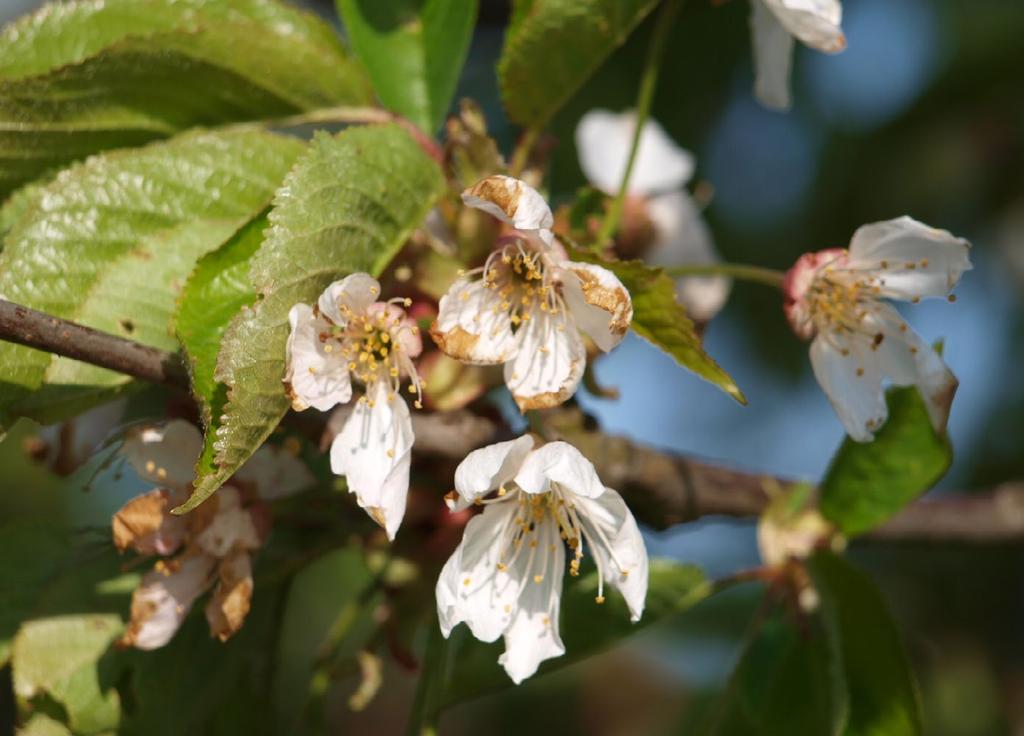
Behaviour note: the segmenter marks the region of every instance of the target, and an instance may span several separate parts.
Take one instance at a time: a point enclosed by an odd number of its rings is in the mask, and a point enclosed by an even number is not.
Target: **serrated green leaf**
[[[204,447],[198,465],[202,472],[212,472],[214,453],[213,440],[219,419],[227,400],[227,387],[214,378],[222,337],[229,324],[241,310],[255,301],[256,293],[249,280],[250,260],[261,244],[268,223],[265,211],[241,228],[218,249],[207,254],[199,260],[183,290],[174,320],[176,333],[184,351],[189,369],[192,391],[200,406],[201,418],[206,429]]]
[[[922,720],[916,684],[899,634],[876,587],[866,576],[843,559],[831,553],[819,553],[810,561],[810,569],[822,598],[822,615],[832,619],[837,630],[845,678],[849,692],[849,718],[844,734],[848,736],[917,736],[922,733]]]
[[[0,256],[0,294],[6,299],[166,350],[178,347],[171,333],[171,318],[178,292],[200,254],[218,246],[265,205],[304,145],[297,140],[260,132],[195,133],[141,149],[104,154],[67,170],[44,188],[39,204],[24,215],[6,238],[6,248]],[[102,400],[131,383],[127,376],[4,342],[0,346],[0,425],[7,416],[26,415],[49,422]]]
[[[230,325],[223,340],[215,378],[229,386],[223,421],[216,431],[216,471],[199,473],[192,496],[178,511],[189,511],[207,498],[251,456],[278,424],[290,405],[283,387],[289,309],[298,302],[313,303],[329,283],[351,272],[364,271],[378,276],[421,222],[445,187],[439,166],[397,125],[350,128],[334,136],[319,133],[278,190],[269,219],[271,226],[261,247],[253,259],[250,277],[260,297],[253,309],[244,309]]]
[[[935,433],[922,398],[915,387],[889,389],[887,396],[890,417],[871,443],[858,443],[847,437],[832,461],[821,486],[820,511],[847,536],[864,533],[880,525],[935,484],[947,471],[953,460],[952,448],[947,436]]]
[[[13,682],[15,694],[26,701],[46,693],[64,706],[68,715],[69,725],[75,732],[89,734],[116,729],[120,719],[120,699],[112,684],[111,673],[100,664],[100,660],[124,629],[120,616],[105,614],[77,614],[32,620],[23,625],[15,638],[12,649]]]
[[[335,0],[354,51],[367,68],[376,92],[385,106],[409,119],[430,135],[440,127],[449,108],[472,35],[477,9],[477,0],[392,0],[386,3],[375,0]]]
[[[269,118],[332,105],[365,104],[370,98],[365,79],[321,20],[272,0],[110,0],[104,3],[80,2],[48,8],[5,29],[0,42],[0,195],[52,169],[107,148],[133,146],[195,126]]]
[[[616,48],[621,45],[636,26],[657,4],[659,0],[517,0],[498,67],[503,103],[511,120],[534,128],[543,126]]]
[[[356,647],[368,635],[366,623],[373,625],[372,612],[377,604],[366,595],[375,578],[368,568],[363,551],[356,549],[338,549],[323,556],[300,571],[290,585],[277,644],[277,666],[274,674],[273,695],[280,733],[295,733],[311,697],[312,680],[318,667],[335,662],[339,654],[353,656]],[[339,648],[346,648],[347,652],[338,652]]]
[[[560,631],[566,650],[566,655],[542,663],[537,677],[559,669],[616,644],[624,638],[653,624],[689,609],[711,594],[711,585],[698,567],[657,559],[651,561],[648,591],[643,616],[639,622],[632,624],[626,603],[617,592],[606,590],[606,603],[601,606],[596,605],[597,574],[593,573],[580,578],[567,577],[563,592]],[[461,626],[453,633],[454,663],[443,701],[449,705],[513,685],[497,660],[504,647],[503,642],[484,644],[472,638],[465,626]]]
[[[732,378],[705,351],[698,335],[684,308],[675,298],[676,283],[660,269],[651,267],[638,260],[622,261],[605,261],[579,250],[574,250],[572,256],[576,259],[598,264],[612,271],[629,291],[633,306],[632,330],[673,357],[679,364],[718,387],[742,404],[747,404],[746,399]]]

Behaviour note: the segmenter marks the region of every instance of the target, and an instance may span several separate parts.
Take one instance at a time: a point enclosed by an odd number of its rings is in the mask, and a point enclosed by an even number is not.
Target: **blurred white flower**
[[[315,478],[297,456],[283,448],[266,446],[257,451],[247,465],[193,513],[177,516],[170,510],[186,500],[191,490],[195,463],[202,449],[202,436],[194,426],[179,419],[162,426],[136,429],[126,438],[121,451],[141,477],[160,486],[128,501],[112,518],[113,541],[120,551],[131,549],[140,554],[169,556],[181,551],[175,559],[159,560],[132,595],[131,620],[121,643],[141,649],[156,649],[170,641],[197,598],[217,582],[217,589],[206,610],[213,635],[224,641],[240,628],[249,609],[253,589],[250,554],[261,546],[269,529],[269,515],[264,501],[296,493],[312,484]]]
[[[423,351],[418,329],[398,303],[408,306],[409,300],[376,301],[381,291],[378,282],[366,273],[355,273],[328,286],[314,307],[297,303],[289,313],[291,332],[287,344],[287,372],[284,381],[296,411],[310,407],[325,411],[352,398],[352,378],[362,383],[366,390],[331,445],[331,470],[345,477],[350,491],[356,494],[359,504],[386,532],[389,539],[393,539],[404,517],[414,436],[408,407],[400,392],[402,379],[410,379],[410,391],[417,394],[416,406],[421,407],[421,383],[412,359]]]
[[[550,231],[554,220],[547,204],[538,192],[520,180],[505,176],[493,176],[482,180],[461,195],[468,206],[480,208],[514,227],[514,233],[501,237],[483,267],[464,273],[440,300],[438,317],[430,332],[443,352],[460,361],[476,364],[504,364],[504,379],[521,411],[560,405],[574,393],[583,374],[587,354],[580,332],[588,334],[600,350],[609,351],[623,339],[632,319],[632,303],[628,292],[613,272],[594,264],[571,262]]]
[[[804,339],[813,339],[809,353],[816,378],[831,402],[851,439],[868,442],[888,417],[883,382],[885,376],[898,386],[916,385],[924,399],[935,430],[944,432],[957,381],[936,351],[908,326],[895,308],[881,299],[897,299],[916,303],[923,297],[947,297],[964,272],[972,268],[969,258],[970,243],[945,231],[933,229],[908,217],[861,226],[853,236],[849,249],[831,249],[803,255],[787,274],[784,286],[786,315],[796,334]]]
[[[755,72],[755,95],[766,106],[777,109],[787,109],[791,106],[790,79],[795,38],[814,49],[831,54],[843,51],[847,44],[841,28],[842,9],[839,0],[752,0],[751,26]]]
[[[577,575],[587,547],[599,571],[597,603],[604,603],[604,583],[614,585],[624,596],[634,622],[641,619],[648,585],[648,559],[643,539],[633,517],[619,494],[601,483],[592,464],[577,449],[564,442],[551,442],[534,451],[530,435],[496,444],[471,452],[456,470],[456,492],[446,499],[452,511],[483,504],[485,511],[468,522],[462,542],[444,566],[436,587],[439,621],[446,638],[458,623],[466,622],[475,637],[488,643],[504,635],[505,651],[498,660],[517,684],[534,673],[541,662],[565,653],[559,633],[559,609],[567,545],[571,552],[570,575]]]
[[[676,145],[656,121],[648,118],[641,132],[636,156],[628,185],[628,194],[653,226],[653,239],[643,256],[651,265],[670,266],[713,264],[719,261],[709,228],[702,218],[700,208],[685,188],[694,174],[695,162],[691,153]],[[589,183],[609,195],[617,194],[624,174],[636,125],[636,114],[632,111],[617,113],[597,108],[585,114],[576,128],[575,139],[581,167]],[[691,316],[700,321],[708,321],[720,310],[728,298],[731,282],[726,277],[683,277],[677,280],[677,297]]]

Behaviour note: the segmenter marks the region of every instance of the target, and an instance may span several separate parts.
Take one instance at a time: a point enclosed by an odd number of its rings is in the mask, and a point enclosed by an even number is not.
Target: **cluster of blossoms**
[[[212,635],[224,641],[240,628],[249,611],[253,588],[251,556],[264,542],[271,523],[266,502],[299,492],[314,483],[311,473],[295,455],[282,448],[265,446],[197,512],[181,517],[170,512],[188,498],[194,476],[194,465],[202,447],[202,439],[196,427],[178,419],[163,426],[136,430],[125,441],[121,451],[140,476],[158,487],[127,502],[113,517],[113,538],[118,549],[161,557],[133,593],[130,622],[121,644],[147,650],[163,646],[173,637],[198,597],[212,587],[216,587],[204,610]]]
[[[592,465],[574,448],[558,441],[534,451],[530,436],[474,451],[457,469],[457,499],[449,499],[453,512],[477,504],[488,508],[468,523],[463,541],[446,566],[436,589],[444,634],[465,620],[477,636],[489,641],[504,633],[508,649],[500,660],[516,683],[533,673],[541,661],[563,653],[556,620],[567,546],[571,551],[570,574],[575,575],[588,548],[602,576],[597,600],[602,603],[604,582],[617,586],[625,595],[635,621],[641,615],[647,584],[647,555],[637,526],[618,493],[602,486]],[[626,288],[607,268],[571,261],[554,236],[552,211],[538,192],[517,178],[494,176],[482,180],[461,195],[465,204],[491,214],[507,225],[483,266],[463,273],[441,300],[431,334],[441,350],[457,360],[474,364],[504,364],[504,380],[521,410],[553,407],[572,397],[582,377],[587,357],[584,333],[604,352],[621,342],[632,320],[632,303]],[[423,351],[419,333],[398,303],[409,306],[408,300],[379,301],[380,285],[370,276],[359,272],[328,286],[314,306],[298,304],[291,308],[285,386],[296,411],[311,407],[324,411],[351,401],[354,380],[365,388],[331,445],[331,470],[344,477],[360,503],[393,539],[403,518],[408,491],[413,433],[411,417],[399,390],[404,379],[421,407],[421,384],[413,360]]]

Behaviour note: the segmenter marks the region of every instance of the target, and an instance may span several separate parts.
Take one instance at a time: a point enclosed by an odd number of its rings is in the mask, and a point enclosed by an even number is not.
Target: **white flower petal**
[[[535,494],[549,491],[552,483],[556,483],[576,496],[588,498],[597,498],[605,492],[605,488],[598,476],[593,464],[573,446],[565,442],[555,441],[546,444],[529,454],[514,477],[516,484],[527,493]]]
[[[618,345],[628,331],[632,319],[633,311],[630,295],[619,279],[609,270],[594,264],[567,262],[561,264],[559,276],[563,284],[563,295],[567,306],[579,329],[589,335],[600,349],[606,352]]]
[[[544,199],[535,189],[519,179],[502,175],[494,175],[481,180],[462,193],[462,200],[468,206],[480,209],[509,224],[521,232],[534,235],[547,245],[551,245],[553,238],[551,231],[554,221],[550,208]]]
[[[166,563],[160,562],[155,569],[143,576],[140,586],[133,593],[131,607],[131,619],[122,642],[140,649],[150,650],[162,647],[170,641],[188,613],[197,597],[203,593],[210,583],[210,576],[216,561],[207,555],[188,555]]]
[[[837,53],[845,49],[846,41],[840,26],[842,17],[841,0],[762,0],[785,28],[793,35],[807,45],[825,53]]]
[[[398,395],[389,396],[390,388],[379,381],[368,391],[368,401],[361,401],[356,405],[341,431],[333,441],[330,454],[333,473],[345,476],[350,491],[356,494],[358,502],[387,532],[389,540],[393,540],[404,515],[408,491],[412,447],[414,438],[409,410],[404,400]]]
[[[911,300],[917,298],[946,296],[958,282],[964,272],[972,268],[969,257],[970,245],[965,239],[958,238],[946,231],[933,228],[905,216],[895,219],[862,226],[855,233],[851,241],[847,268],[868,272],[875,272],[882,282],[879,296]]]
[[[514,609],[511,623],[505,633],[505,650],[498,660],[516,685],[535,673],[541,662],[565,654],[565,649],[559,634],[560,599],[565,563],[565,552],[554,523],[543,523],[538,528],[538,549],[547,551],[549,556],[547,565],[526,569],[526,581],[518,600],[518,606]],[[525,566],[523,554],[517,561],[517,567]],[[543,576],[538,583],[534,578],[535,573]]]
[[[338,350],[327,352],[328,344],[320,339],[320,333],[330,331],[330,325],[322,319],[315,316],[311,307],[304,304],[295,304],[288,313],[291,331],[286,344],[287,369],[284,381],[294,409],[300,411],[311,406],[323,412],[337,404],[348,402],[351,398],[351,385],[347,362]]]
[[[437,582],[436,593],[440,626],[446,638],[457,623],[466,622],[476,639],[487,642],[494,641],[508,628],[518,602],[519,591],[529,582],[525,578],[527,572],[519,563],[503,571],[497,567],[505,550],[502,545],[518,512],[517,500],[511,499],[486,506],[483,513],[472,518],[466,526],[461,543],[446,563]]]
[[[226,485],[219,489],[214,497],[207,503],[216,503],[216,511],[206,526],[194,536],[192,541],[207,554],[220,558],[239,550],[255,550],[262,544],[261,535],[250,510],[242,506],[240,493],[235,487]]]
[[[460,361],[475,364],[501,364],[511,358],[517,345],[512,329],[509,311],[500,307],[502,300],[496,289],[488,288],[482,280],[471,282],[465,279],[457,279],[440,301],[438,317],[431,329],[431,333],[436,343],[446,354]]]
[[[468,506],[477,498],[485,495],[512,479],[534,446],[534,441],[531,435],[524,435],[514,440],[496,443],[470,452],[455,470],[455,488],[460,496],[458,503],[450,506],[453,510],[459,510]]]
[[[879,303],[872,318],[883,338],[874,347],[880,369],[898,386],[917,386],[924,400],[933,426],[937,432],[945,432],[951,405],[959,382],[937,352],[912,329],[904,321],[897,311],[889,305]]]
[[[586,361],[586,349],[574,325],[561,313],[554,316],[538,311],[518,330],[519,348],[515,356],[504,365],[504,379],[521,411],[557,406],[573,395],[581,379]]]
[[[714,247],[710,231],[693,199],[684,191],[678,191],[652,198],[648,202],[648,211],[655,226],[656,238],[645,259],[653,265],[662,266],[717,264],[720,259]],[[677,280],[677,296],[691,317],[699,321],[708,321],[718,313],[727,301],[731,288],[731,280],[723,277],[685,277]]]
[[[253,485],[261,499],[272,500],[283,498],[305,490],[315,484],[316,479],[303,460],[284,446],[265,444],[235,473],[235,479]]]
[[[811,342],[810,357],[815,376],[832,404],[849,436],[856,441],[865,442],[873,439],[873,432],[885,422],[888,412],[882,385],[882,375],[877,356],[871,351],[866,340],[843,340],[834,334],[819,335]],[[845,356],[843,350],[849,351]]]
[[[632,622],[639,621],[643,613],[648,584],[648,557],[642,535],[634,518],[621,496],[615,490],[608,488],[600,496],[593,498],[578,496],[575,500],[584,531],[590,541],[590,552],[599,558],[605,581],[618,589],[624,597],[630,610]]]
[[[370,305],[377,301],[380,294],[380,284],[367,273],[357,272],[331,284],[322,292],[317,304],[320,314],[335,325],[342,326],[346,324],[351,314],[364,312]]]
[[[121,450],[140,477],[158,484],[178,489],[191,487],[195,472],[195,464],[202,449],[202,436],[197,428],[184,420],[173,420],[163,425],[132,430],[127,436]]]
[[[582,170],[591,184],[609,194],[617,194],[627,163],[636,123],[636,112],[628,111],[618,114],[602,109],[588,111],[581,119],[575,131],[575,140]],[[636,157],[628,186],[628,193],[644,196],[681,188],[692,178],[695,165],[692,154],[678,146],[655,120],[648,118],[641,133]]]
[[[761,0],[752,0],[751,28],[755,74],[755,95],[762,104],[773,109],[786,110],[791,106],[790,87],[790,80],[794,43],[793,36]]]

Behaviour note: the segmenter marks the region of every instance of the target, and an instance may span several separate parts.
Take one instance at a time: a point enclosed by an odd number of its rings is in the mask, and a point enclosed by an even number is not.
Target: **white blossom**
[[[266,446],[257,451],[246,465],[197,510],[187,515],[173,515],[170,510],[187,499],[192,487],[195,463],[202,448],[202,436],[194,426],[179,419],[160,426],[139,428],[128,435],[121,450],[140,477],[160,486],[127,501],[111,520],[115,544],[121,550],[131,549],[144,555],[178,556],[159,560],[132,595],[131,619],[121,643],[141,649],[155,649],[169,642],[198,597],[216,583],[217,589],[206,610],[213,635],[225,641],[243,624],[252,595],[251,554],[261,546],[269,528],[269,517],[264,501],[285,496],[307,488],[314,479],[307,467],[288,449]]]
[[[593,465],[576,449],[565,442],[553,442],[534,450],[531,436],[495,444],[470,453],[455,472],[456,491],[446,499],[453,511],[480,504],[485,510],[468,522],[462,541],[443,568],[436,589],[440,625],[446,638],[457,624],[464,621],[478,640],[491,642],[504,635],[505,651],[498,660],[517,684],[534,673],[542,661],[565,653],[559,632],[559,605],[568,546],[570,576],[579,574],[581,560],[590,553],[600,574],[596,602],[604,603],[604,584],[611,584],[623,594],[634,622],[642,616],[648,581],[648,561],[643,539],[634,519],[620,495],[600,482]]]
[[[830,54],[841,52],[847,45],[841,28],[842,8],[839,0],[751,0],[752,7],[751,24],[755,73],[755,94],[764,105],[778,109],[787,109],[791,106],[790,77],[795,38],[812,48]]]
[[[794,331],[803,339],[813,339],[809,352],[815,376],[831,402],[850,437],[858,441],[869,441],[888,416],[882,380],[888,377],[895,386],[918,386],[936,431],[944,431],[957,380],[931,345],[911,330],[897,311],[884,298],[917,302],[926,297],[947,297],[970,265],[969,242],[905,217],[892,220],[862,226],[854,233],[849,249],[831,249],[803,255],[787,274],[784,286],[787,316]]]
[[[441,349],[453,358],[472,364],[504,364],[504,380],[522,411],[559,405],[574,393],[583,374],[587,352],[580,332],[588,334],[600,350],[609,351],[623,339],[633,317],[630,295],[617,277],[604,267],[570,261],[550,230],[554,217],[538,191],[521,181],[504,175],[485,178],[462,194],[464,203],[492,214],[515,228],[510,234],[502,237],[484,265],[459,277],[440,301],[439,314],[430,332]]]
[[[381,286],[366,273],[355,273],[328,286],[314,307],[297,303],[289,313],[291,332],[287,344],[287,372],[284,381],[296,411],[311,406],[323,411],[351,401],[353,378],[366,388],[332,445],[330,455],[333,472],[345,476],[350,491],[371,517],[384,528],[389,539],[394,539],[405,512],[413,438],[410,413],[400,391],[403,379],[410,380],[409,390],[417,395],[415,406],[421,407],[421,383],[413,362],[423,349],[417,327],[397,303],[409,304],[408,300],[377,301]]]
[[[685,188],[695,172],[695,160],[690,152],[678,146],[655,120],[647,118],[640,134],[638,148],[628,184],[628,196],[640,205],[641,213],[653,227],[653,239],[644,254],[645,260],[656,266],[673,266],[717,263],[720,259],[714,246],[710,230],[701,215],[701,209]],[[581,167],[589,183],[609,195],[617,195],[625,171],[636,126],[635,111],[616,113],[596,108],[585,114],[576,128],[575,139]],[[700,321],[710,320],[721,309],[728,297],[732,281],[722,277],[695,276],[677,279],[677,297],[691,316]]]

